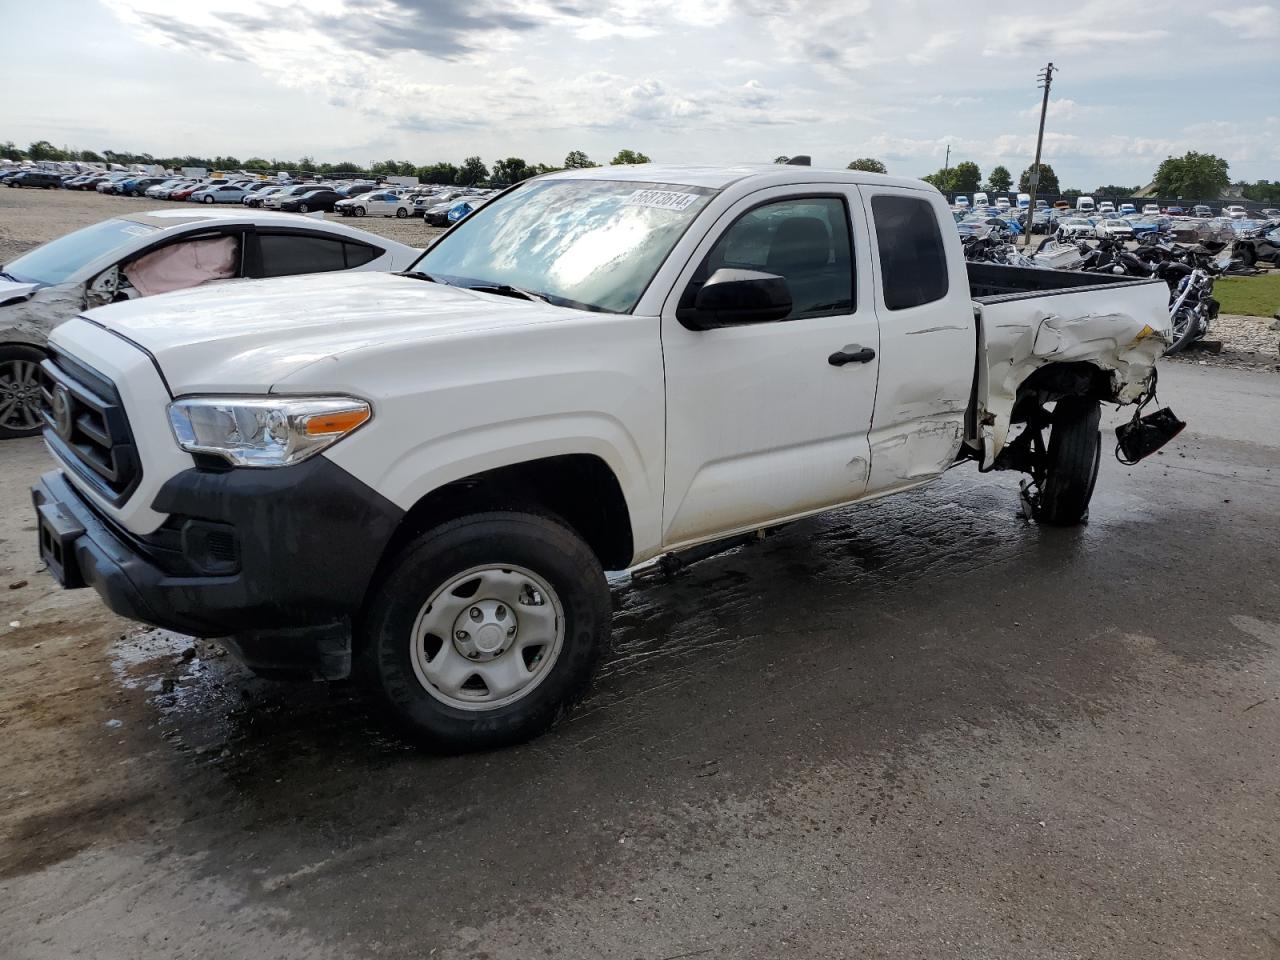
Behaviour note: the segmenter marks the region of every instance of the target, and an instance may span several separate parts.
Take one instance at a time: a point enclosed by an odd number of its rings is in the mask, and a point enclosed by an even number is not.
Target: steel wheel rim
[[[40,426],[41,420],[39,412],[40,388],[37,376],[38,366],[34,360],[10,360],[0,362],[0,427],[16,430],[30,430]]]
[[[496,710],[528,696],[552,671],[563,649],[565,626],[563,606],[555,590],[543,577],[517,565],[496,564],[473,567],[448,579],[420,608],[410,635],[410,657],[417,680],[433,698],[456,709],[477,712]]]

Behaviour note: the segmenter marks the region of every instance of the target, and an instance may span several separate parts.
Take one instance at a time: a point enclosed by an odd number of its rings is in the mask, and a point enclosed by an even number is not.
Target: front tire
[[[1100,465],[1101,447],[1099,401],[1077,397],[1069,397],[1058,401],[1053,412],[1045,475],[1034,511],[1034,518],[1041,523],[1057,526],[1074,526],[1086,520]]]
[[[353,211],[354,216],[358,218],[364,217],[366,214],[366,210],[362,207],[356,206]]]
[[[36,347],[18,344],[0,345],[0,440],[34,436],[40,433],[42,423],[39,411],[40,393],[38,375],[39,365],[45,357],[44,352]]]
[[[599,561],[581,538],[557,519],[530,513],[497,511],[470,515],[433,528],[407,544],[380,577],[360,629],[361,652],[374,688],[401,723],[431,746],[452,751],[495,748],[525,741],[545,731],[583,695],[606,647],[610,631],[611,596]]]
[[[204,199],[204,203],[208,204],[212,204],[215,202],[213,196],[206,196]]]
[[[397,208],[395,216],[399,219],[403,219],[408,217],[408,212],[405,208],[401,207]]]

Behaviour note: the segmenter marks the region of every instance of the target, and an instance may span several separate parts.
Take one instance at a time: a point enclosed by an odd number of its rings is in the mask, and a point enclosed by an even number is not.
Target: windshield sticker
[[[144,237],[148,236],[153,232],[152,228],[140,225],[126,226],[122,231],[126,235],[137,237]]]
[[[656,190],[636,190],[624,201],[623,205],[641,206],[679,211],[683,211],[698,199],[698,195],[694,194]]]

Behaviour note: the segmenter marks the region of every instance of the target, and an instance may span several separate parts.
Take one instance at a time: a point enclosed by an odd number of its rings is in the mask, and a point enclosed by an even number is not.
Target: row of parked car
[[[499,192],[495,189],[426,185],[409,186],[360,180],[299,182],[267,180],[246,175],[205,178],[140,175],[136,173],[96,171],[63,175],[43,171],[15,170],[0,172],[0,182],[14,187],[31,186],[80,190],[158,200],[218,204],[241,204],[248,207],[302,213],[331,212],[346,216],[421,217],[429,226],[446,226],[464,218]]]

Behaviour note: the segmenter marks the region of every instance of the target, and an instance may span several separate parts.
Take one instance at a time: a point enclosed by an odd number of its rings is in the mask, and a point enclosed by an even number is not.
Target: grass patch
[[[1270,318],[1280,307],[1280,272],[1274,271],[1257,277],[1220,278],[1215,281],[1213,296],[1221,302],[1221,313],[1245,315]]]

